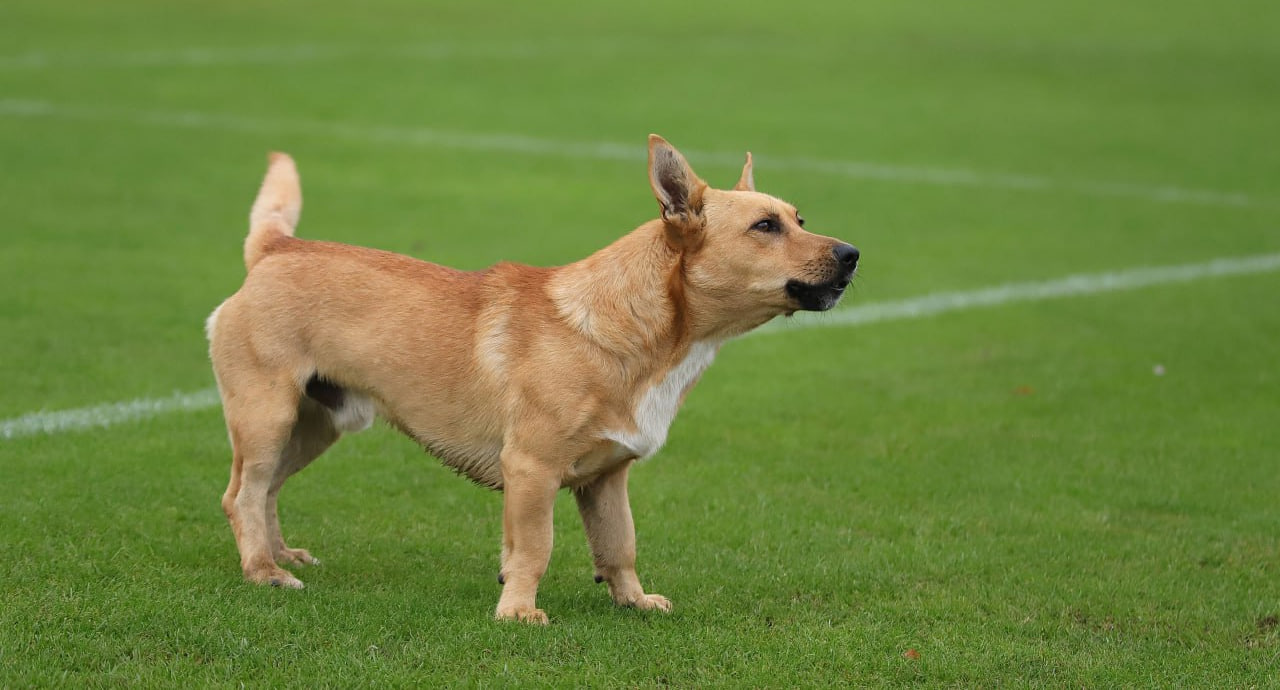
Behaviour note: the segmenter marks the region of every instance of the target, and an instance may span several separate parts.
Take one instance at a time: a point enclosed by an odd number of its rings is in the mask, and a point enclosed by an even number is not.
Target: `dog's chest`
[[[699,342],[694,344],[683,360],[667,372],[661,381],[650,386],[642,395],[633,412],[634,431],[609,431],[604,436],[620,446],[619,450],[622,454],[635,456],[642,459],[652,456],[664,445],[671,424],[678,410],[683,395],[712,362],[718,350],[718,342]]]

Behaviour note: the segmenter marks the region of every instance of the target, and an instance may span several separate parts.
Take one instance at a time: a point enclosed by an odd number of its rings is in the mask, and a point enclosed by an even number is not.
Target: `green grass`
[[[632,473],[642,581],[677,604],[670,617],[615,609],[597,584],[571,499],[557,504],[557,546],[538,600],[554,620],[547,629],[493,623],[501,496],[472,487],[385,427],[347,439],[290,484],[282,502],[285,536],[324,559],[299,593],[242,584],[232,539],[218,506],[230,459],[218,411],[175,414],[98,431],[0,440],[0,686],[403,686],[476,685],[1269,687],[1280,683],[1280,393],[1280,275],[1273,273],[971,311],[856,328],[790,329],[729,344],[686,403],[664,451]],[[581,257],[654,214],[641,149],[651,130],[694,152],[756,152],[758,186],[797,203],[814,229],[855,242],[865,257],[850,305],[1062,275],[1280,252],[1279,13],[1272,2],[864,3],[489,3],[86,3],[13,0],[0,6],[0,101],[40,101],[55,108],[49,115],[0,115],[0,418],[210,387],[201,322],[240,283],[243,224],[269,148],[297,155],[308,200],[301,235],[372,245],[472,269],[503,259],[553,265]],[[1049,178],[1057,186],[1028,190],[871,179],[767,166],[769,157],[857,161]],[[636,145],[632,162],[378,140],[379,126]],[[1247,206],[1165,202],[1080,189],[1096,182],[1248,194]],[[690,159],[712,183],[732,184],[735,165]],[[154,113],[202,113],[205,123],[154,124]],[[359,130],[342,136],[288,122],[327,123]],[[213,115],[258,121],[253,129],[207,123]],[[216,60],[174,59],[203,48]]]

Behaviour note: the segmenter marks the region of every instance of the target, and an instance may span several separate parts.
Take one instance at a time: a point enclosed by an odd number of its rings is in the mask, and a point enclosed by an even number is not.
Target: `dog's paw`
[[[640,610],[658,610],[669,614],[673,609],[673,605],[671,601],[662,595],[654,594],[643,594],[638,598],[625,604]]]
[[[320,565],[320,560],[316,558],[305,549],[284,547],[278,552],[275,559],[278,564],[283,565]]]
[[[547,615],[543,610],[531,607],[514,607],[505,609],[499,608],[495,615],[495,620],[506,621],[516,621],[539,625],[547,625],[549,622]]]
[[[256,584],[293,589],[301,589],[305,587],[304,583],[289,572],[280,568],[274,568],[268,569],[264,568],[257,571],[246,573],[246,579]]]

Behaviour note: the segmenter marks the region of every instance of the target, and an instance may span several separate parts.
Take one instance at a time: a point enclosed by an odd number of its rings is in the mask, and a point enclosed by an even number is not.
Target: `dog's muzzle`
[[[820,282],[812,283],[794,279],[788,280],[785,287],[788,296],[796,302],[801,310],[812,311],[825,311],[835,306],[852,280],[860,255],[859,251],[851,245],[840,244],[831,249],[834,260],[834,274],[828,279]]]

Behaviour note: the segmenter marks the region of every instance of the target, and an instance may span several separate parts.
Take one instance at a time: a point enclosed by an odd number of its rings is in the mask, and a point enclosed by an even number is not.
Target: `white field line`
[[[778,333],[797,329],[868,325],[885,321],[919,319],[950,312],[1017,303],[1131,290],[1152,286],[1190,282],[1219,277],[1280,271],[1280,253],[1254,256],[1218,259],[1202,263],[1163,267],[1142,267],[1112,272],[1078,275],[1041,282],[1013,283],[970,291],[946,292],[901,300],[864,304],[826,314],[803,315],[787,320],[775,320],[754,333]],[[30,413],[0,422],[0,439],[11,439],[44,434],[50,435],[108,427],[176,412],[202,410],[218,406],[219,400],[215,389],[206,389],[189,393],[178,393],[166,398],[133,400],[60,411]]]
[[[147,419],[174,412],[207,409],[218,405],[220,401],[216,390],[211,388],[189,393],[176,393],[166,398],[138,399],[67,410],[48,412],[34,412],[0,422],[0,439],[9,439],[42,434],[50,435],[96,428],[104,428],[128,422]]]
[[[295,45],[282,47],[258,47],[238,49],[214,49],[192,48],[169,51],[147,51],[100,53],[49,52],[37,51],[0,56],[0,70],[13,71],[32,71],[58,67],[91,68],[132,67],[186,67],[251,64],[281,64],[341,59],[357,52],[353,49],[330,46]]]
[[[193,47],[170,50],[101,52],[58,52],[34,51],[0,56],[0,71],[35,71],[65,67],[78,69],[171,67],[190,68],[249,65],[281,65],[366,59],[437,61],[471,59],[502,59],[519,60],[558,55],[575,57],[614,54],[636,49],[613,41],[558,41],[512,42],[443,41],[381,46],[366,45],[308,44],[232,47]]]
[[[366,125],[336,122],[267,119],[205,112],[140,110],[99,106],[56,104],[39,100],[0,99],[0,117],[120,122],[137,126],[250,133],[282,136],[298,133],[365,142],[444,149],[510,153],[561,158],[636,162],[645,160],[644,146],[609,142],[566,141],[516,134],[463,132],[430,128]],[[1061,192],[1088,196],[1138,199],[1152,202],[1228,207],[1247,207],[1269,203],[1268,199],[1256,199],[1244,193],[1080,179],[1060,179],[1034,175],[980,172],[974,170],[765,155],[755,159],[764,169],[791,170],[896,183],[1022,191]],[[686,156],[695,162],[735,167],[742,165],[744,154],[685,150]]]
[[[1280,271],[1280,253],[1233,258],[1222,258],[1203,263],[1161,267],[1141,267],[1112,272],[1074,275],[1042,282],[1011,283],[969,291],[942,292],[901,300],[862,304],[828,313],[801,313],[790,319],[776,319],[754,332],[759,333],[776,333],[799,329],[844,326],[857,326],[896,320],[919,319],[949,312],[1068,297],[1138,289],[1150,286],[1192,282],[1209,278]]]

